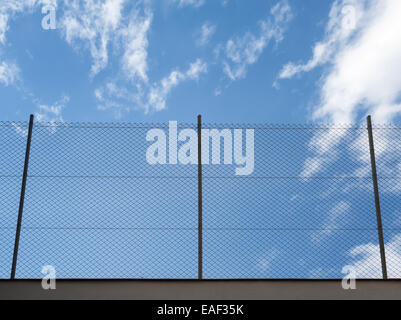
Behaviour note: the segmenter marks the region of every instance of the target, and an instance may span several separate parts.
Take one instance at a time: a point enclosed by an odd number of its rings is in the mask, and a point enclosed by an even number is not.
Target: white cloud
[[[302,71],[309,71],[322,64],[329,64],[329,72],[323,79],[321,87],[321,102],[316,108],[313,115],[314,119],[326,119],[339,123],[350,123],[355,120],[359,110],[367,110],[371,112],[377,122],[388,122],[395,116],[400,114],[401,108],[399,102],[401,91],[401,44],[399,40],[401,36],[401,2],[396,0],[344,0],[334,2],[331,10],[325,39],[315,45],[313,57],[306,64],[296,65],[292,63],[285,65],[280,74],[280,78],[289,78]],[[354,22],[351,29],[346,22],[347,18],[344,14],[343,8],[353,8]]]
[[[28,130],[27,129],[23,129],[18,123],[13,122],[11,123],[15,130],[17,134],[23,136],[23,137],[27,136],[28,132]]]
[[[117,80],[108,82],[107,84],[95,90],[95,96],[98,102],[98,110],[112,110],[117,118],[121,118],[124,112],[128,112],[133,109],[142,109],[147,113],[151,111],[160,111],[165,109],[167,98],[171,91],[181,83],[190,80],[195,81],[199,79],[200,75],[207,72],[207,64],[198,58],[197,60],[190,64],[186,71],[173,70],[168,76],[153,84],[143,83],[136,83],[133,87],[127,88],[125,83],[121,83]]]
[[[124,112],[129,112],[131,108],[134,108],[141,105],[141,101],[140,99],[142,95],[142,88],[139,83],[133,88],[127,89],[124,84],[121,84],[117,82],[109,81],[103,86],[94,91],[95,97],[98,102],[97,110],[112,110],[116,119],[122,118]]]
[[[256,35],[249,32],[241,37],[236,37],[228,40],[225,46],[225,59],[223,63],[224,72],[230,80],[234,81],[245,77],[248,66],[256,63],[262,53],[266,47],[270,40],[274,39],[277,43],[282,40],[286,25],[290,20],[292,16],[290,7],[286,1],[281,1],[271,9],[269,18],[259,22],[259,33]]]
[[[178,4],[179,7],[191,6],[196,7],[196,8],[201,6],[204,5],[205,1],[206,0],[171,0],[171,2]]]
[[[347,0],[341,3],[337,1],[332,6],[329,16],[329,21],[326,27],[326,38],[322,41],[318,42],[314,45],[312,58],[306,64],[295,64],[291,62],[284,66],[280,73],[279,78],[284,79],[288,79],[299,73],[311,71],[313,69],[328,62],[333,58],[339,47],[345,45],[350,37],[353,35],[356,30],[356,26],[361,19],[363,8],[363,3],[358,0]]]
[[[120,62],[119,69],[120,73],[117,80],[108,80],[106,84],[95,91],[95,96],[99,102],[98,109],[103,110],[113,108],[117,119],[121,117],[123,109],[129,110],[130,106],[124,105],[124,100],[138,105],[138,99],[132,92],[136,89],[140,91],[142,86],[148,82],[148,34],[152,25],[153,16],[147,1],[139,1],[131,8],[126,0],[92,0],[84,2],[77,0],[67,0],[69,4],[62,18],[63,33],[67,42],[75,47],[85,46],[89,48],[93,61],[91,72],[92,77],[108,66],[110,52],[116,55]],[[131,82],[134,88],[127,90],[125,82],[128,78]],[[123,92],[126,97],[121,97]]]
[[[63,122],[62,113],[63,109],[65,108],[69,101],[69,97],[67,96],[63,96],[60,100],[51,105],[40,104],[38,107],[40,109],[35,113],[35,117],[36,121],[40,122],[44,122],[52,124],[54,124],[58,122]],[[50,130],[53,132],[55,131],[56,127],[52,127]]]
[[[147,112],[151,110],[158,111],[162,110],[166,108],[166,99],[171,90],[183,81],[188,80],[198,80],[200,75],[207,72],[207,64],[198,58],[194,63],[191,63],[187,71],[183,73],[179,71],[175,70],[171,72],[169,76],[163,79],[157,84],[153,86],[150,90],[148,98],[148,102],[145,108]]]
[[[312,57],[305,63],[289,63],[284,66],[279,75],[280,79],[288,79],[304,72],[308,72],[322,66],[324,72],[319,84],[320,100],[314,108],[312,118],[316,120],[324,120],[339,124],[357,122],[360,116],[371,112],[375,123],[386,123],[399,116],[401,112],[400,100],[401,96],[401,44],[399,40],[401,36],[401,2],[396,0],[336,0],[332,6],[324,38],[315,44]],[[307,158],[301,175],[309,176],[316,175],[336,160],[338,147],[349,131],[343,130],[327,129],[313,137],[309,144],[309,148],[314,154]],[[356,246],[348,252],[355,259],[350,265],[354,267],[358,277],[382,278],[379,245],[369,243]],[[376,158],[380,173],[387,176],[396,176],[400,168],[393,164],[395,159],[392,153],[399,154],[394,138],[391,130],[375,130],[374,136],[376,144]],[[352,141],[347,146],[354,160],[362,165],[354,171],[356,176],[370,176],[370,161],[367,143],[366,130]],[[396,269],[401,261],[401,235],[397,235],[386,244],[386,255],[390,277],[400,277],[401,269]],[[381,192],[400,192],[401,186],[391,181],[382,185]],[[328,223],[333,220],[329,216]]]
[[[386,122],[401,111],[401,105],[397,104],[401,90],[401,63],[400,59],[401,53],[401,44],[399,40],[401,36],[401,2],[396,0],[380,0],[379,2],[371,1],[371,5],[364,14],[367,20],[357,39],[348,44],[336,55],[332,71],[325,80],[321,91],[322,99],[321,104],[314,113],[315,118],[329,117],[338,122],[350,122],[355,118],[358,108],[369,109],[373,114],[375,120],[379,122]]]
[[[372,243],[360,245],[353,248],[349,251],[349,255],[355,260],[347,264],[353,267],[356,273],[356,276],[360,278],[382,278],[381,260],[380,253],[380,246]],[[389,242],[385,244],[385,249],[387,265],[388,275],[389,278],[401,278],[401,267],[399,267],[401,262],[401,234],[400,234],[393,237]]]
[[[148,68],[148,36],[153,19],[153,14],[147,1],[139,1],[132,6],[127,0],[91,0],[84,2],[77,0],[66,0],[68,5],[62,19],[62,30],[66,41],[74,47],[86,46],[90,51],[93,61],[91,72],[92,77],[108,66],[111,51],[119,60],[118,72],[103,85],[97,88],[94,93],[98,103],[98,110],[112,109],[116,118],[121,118],[123,113],[143,105],[142,100],[145,89],[149,87]],[[126,79],[130,81],[128,85]]]
[[[6,32],[8,28],[8,16],[5,14],[0,14],[0,43],[5,44]]]
[[[125,47],[125,52],[122,61],[122,67],[127,73],[130,78],[137,76],[143,81],[148,81],[147,70],[147,55],[148,41],[147,37],[152,21],[152,15],[147,9],[144,16],[140,16],[137,11],[133,14],[127,27],[121,30],[122,42]]]
[[[4,61],[0,63],[0,83],[5,84],[3,85],[7,86],[11,84],[14,84],[19,78],[20,71],[18,67],[15,63],[8,63]]]
[[[185,78],[192,80],[198,80],[200,75],[200,74],[208,72],[207,71],[207,64],[200,59],[197,59],[195,62],[191,63],[189,68],[186,73],[186,77]]]
[[[338,152],[336,147],[340,142],[342,138],[346,135],[348,129],[340,129],[336,127],[328,127],[327,129],[323,129],[319,130],[317,134],[309,141],[308,147],[312,154],[311,156],[307,158],[303,166],[301,176],[307,178],[312,176],[324,169],[324,166],[336,161]]]
[[[107,66],[108,60],[108,47],[111,41],[118,31],[122,17],[122,12],[125,0],[89,0],[85,1],[75,0],[65,0],[65,8],[63,17],[61,19],[61,27],[67,42],[74,46],[78,46],[83,45],[88,47],[93,59],[93,63],[91,69],[91,76],[94,76]]]
[[[332,6],[326,28],[324,39],[315,44],[312,57],[305,64],[298,64],[290,63],[284,66],[280,73],[279,78],[290,78],[297,74],[310,71],[319,66],[326,66],[325,72],[319,83],[320,99],[313,111],[312,118],[336,123],[351,123],[357,121],[361,114],[371,113],[376,123],[385,123],[390,121],[401,114],[401,106],[400,102],[401,94],[401,44],[399,40],[401,36],[401,2],[397,0],[336,0]],[[315,137],[314,141],[321,140],[315,146],[315,155],[308,159],[304,168],[303,174],[311,175],[323,170],[331,158],[330,153],[332,149],[327,148],[323,145],[331,140],[330,144],[331,148],[337,145],[346,134],[346,129],[341,135],[333,131],[324,133],[325,137]],[[327,153],[323,152],[325,148]]]
[[[199,34],[199,38],[197,40],[197,45],[199,46],[203,46],[207,44],[216,31],[216,25],[212,24],[209,22],[205,22],[202,26]]]

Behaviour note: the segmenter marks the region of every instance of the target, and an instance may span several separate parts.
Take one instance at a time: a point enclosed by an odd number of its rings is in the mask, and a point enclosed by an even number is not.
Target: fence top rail
[[[266,123],[202,123],[202,128],[224,128],[253,129],[266,130],[270,129],[275,130],[317,130],[321,129],[325,130],[330,129],[337,130],[344,130],[353,129],[357,130],[366,129],[366,124],[345,124],[323,123],[306,123],[302,124],[296,123],[292,124]],[[142,122],[76,122],[51,122],[35,121],[35,127],[78,128],[144,128],[169,128],[169,122],[167,121],[162,123]],[[0,121],[0,128],[7,127],[27,127],[30,122],[22,121]],[[401,124],[396,124],[391,123],[387,124],[373,124],[373,129],[401,129]],[[196,128],[198,124],[194,123],[182,122],[176,121],[179,128]]]

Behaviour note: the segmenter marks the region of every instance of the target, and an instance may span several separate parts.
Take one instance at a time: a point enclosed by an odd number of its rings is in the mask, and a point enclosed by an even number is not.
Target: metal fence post
[[[385,249],[383,235],[383,231],[381,213],[379,194],[377,174],[376,167],[375,155],[372,126],[371,118],[370,114],[367,118],[367,125],[369,140],[370,152],[372,172],[372,176],[374,192],[375,202],[377,221],[378,233],[380,249],[381,263],[382,269],[383,279],[387,279],[387,271],[385,253]]]
[[[31,143],[34,116],[31,113],[30,118],[27,138],[25,158],[24,168],[22,180],[20,199],[19,207],[17,224],[15,240],[13,257],[11,273],[11,279],[15,279],[16,267],[17,263],[19,243],[20,237],[22,218],[24,203],[26,185],[28,169]]]
[[[202,203],[202,145],[201,140],[202,124],[201,115],[198,115],[197,130],[198,128],[198,278],[200,281],[203,277],[203,231]]]

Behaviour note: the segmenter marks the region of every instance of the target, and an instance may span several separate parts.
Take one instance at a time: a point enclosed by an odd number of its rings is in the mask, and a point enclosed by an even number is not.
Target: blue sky
[[[166,0],[160,1],[96,0],[3,0],[0,4],[0,71],[1,121],[26,121],[32,112],[38,122],[101,122],[166,123],[171,120],[193,124],[200,113],[206,123],[308,123],[363,124],[366,114],[372,114],[375,123],[398,122],[401,112],[401,19],[401,4],[399,0],[341,0],[329,1],[307,0]],[[374,220],[364,218],[367,211],[374,217],[370,186],[364,182],[370,175],[365,131],[328,130],[300,133],[300,145],[294,145],[289,136],[274,136],[269,147],[257,145],[266,138],[263,131],[255,134],[255,157],[283,165],[273,174],[290,174],[302,177],[301,181],[284,184],[279,181],[268,188],[240,180],[225,190],[220,181],[206,180],[205,209],[214,211],[215,189],[225,195],[218,222],[223,226],[227,219],[233,219],[233,226],[244,225],[250,228],[270,223],[243,204],[254,203],[257,210],[269,209],[276,213],[285,210],[290,216],[274,216],[278,228],[289,221],[308,221],[308,212],[317,216],[311,223],[318,229],[340,229],[348,224],[374,228]],[[214,239],[213,230],[209,230],[209,252],[220,252],[213,259],[214,266],[206,270],[210,277],[232,276],[283,277],[294,275],[304,277],[339,277],[344,264],[352,264],[365,276],[379,276],[377,236],[374,230],[363,235],[323,232],[286,235],[269,234],[272,244],[265,247],[266,234],[251,233]],[[388,233],[385,240],[392,262],[401,261],[401,238],[397,236],[401,221],[397,209],[400,186],[394,181],[383,180],[384,207],[388,208],[385,220],[394,230]],[[92,214],[95,207],[84,205],[101,201],[123,221],[127,203],[108,207],[110,198],[93,199],[85,182],[71,186],[44,184],[35,191],[28,191],[27,212],[40,212],[40,203],[29,199],[49,197],[48,202],[61,202],[50,197],[52,188],[60,193],[83,187],[89,198],[78,200]],[[377,132],[378,164],[382,176],[398,176],[399,150],[395,147],[396,135],[383,130]],[[54,151],[54,163],[40,168],[41,146],[33,146],[33,168],[31,174],[56,173],[63,153],[56,154],[58,141],[65,141],[62,129],[45,138],[46,127],[38,132]],[[179,240],[173,237],[157,238],[152,248],[163,246],[163,238],[173,246],[182,245],[184,257],[189,255],[194,268],[180,276],[193,276],[196,265],[196,242],[196,232],[189,230]],[[33,259],[40,265],[43,252],[36,255],[31,247],[22,247],[22,261],[28,261],[21,274],[38,276],[40,270],[32,270],[28,262]],[[147,208],[152,219],[165,219],[156,212],[166,203],[169,193],[156,194]],[[352,175],[361,179],[359,186],[340,179],[322,185],[308,178],[330,176]],[[56,30],[46,30],[42,28],[43,8],[54,8],[56,15]],[[93,181],[94,187],[121,195],[129,185],[116,185]],[[126,276],[128,271],[123,268],[117,271],[105,261],[97,276]],[[149,275],[160,274],[167,277],[175,274],[155,267],[155,257],[147,257]],[[118,136],[108,138],[124,160],[134,156],[119,145]],[[271,173],[265,162],[255,162],[255,178]],[[0,189],[13,193],[20,183],[18,179],[9,183],[0,182]],[[0,157],[6,175],[12,171],[12,157]],[[69,264],[65,276],[86,275],[87,269],[74,269]],[[55,222],[64,214],[62,202],[53,208]],[[7,219],[13,219],[14,202],[6,202]],[[183,265],[164,257],[172,270],[182,270]],[[191,182],[180,186],[166,185],[168,189],[192,190]],[[21,128],[14,123],[15,138],[22,144]],[[182,217],[183,226],[196,224],[196,219]],[[92,153],[106,152],[101,145],[93,145]],[[49,235],[58,246],[65,240],[54,235]],[[325,259],[332,251],[336,253],[335,263]],[[11,137],[5,134],[0,140],[4,147]],[[103,172],[105,163],[100,162],[92,166]],[[46,259],[63,262],[63,257],[54,255]],[[392,276],[400,274],[396,263],[391,270]],[[78,172],[70,158],[69,172]],[[244,190],[242,202],[238,203],[238,190]],[[3,263],[1,273],[8,274],[8,264]],[[31,242],[39,241],[38,234],[32,234]],[[0,256],[7,261],[8,251],[2,251]],[[259,244],[251,250],[246,250],[249,243]],[[312,250],[301,257],[302,247]],[[170,210],[176,210],[175,203],[169,203]],[[79,194],[72,191],[70,202]],[[281,261],[291,261],[284,269]],[[143,191],[151,191],[151,186],[145,185]],[[286,143],[294,149],[280,148]],[[193,202],[192,195],[182,201]],[[11,232],[1,236],[12,239]],[[238,268],[227,269],[228,263]],[[84,256],[85,252],[70,252]],[[285,243],[289,238],[294,246]],[[93,235],[94,243],[100,235]],[[49,241],[42,233],[42,241]]]
[[[316,82],[322,72],[312,72],[313,76],[288,81],[277,81],[279,72],[285,64],[291,61],[307,61],[315,42],[324,36],[326,22],[331,3],[327,1],[295,1],[291,3],[278,3],[274,1],[254,1],[247,3],[240,1],[208,1],[200,5],[169,0],[165,1],[122,2],[118,25],[113,30],[101,29],[96,24],[104,25],[99,7],[95,2],[74,8],[59,1],[56,13],[57,30],[42,30],[41,21],[45,15],[41,13],[42,4],[27,5],[20,10],[3,9],[8,17],[1,59],[18,70],[13,81],[4,80],[0,88],[3,99],[2,120],[26,120],[29,113],[43,114],[50,119],[69,121],[129,121],[154,122],[170,120],[193,122],[197,113],[203,113],[206,122],[304,122],[310,120],[310,107],[316,99]],[[183,79],[164,96],[165,108],[159,112],[147,101],[151,86],[160,87],[160,83],[174,71],[185,73],[197,60],[204,69],[192,78]],[[244,67],[244,71],[232,81],[225,71],[225,62],[233,68]],[[269,11],[277,5],[286,12],[282,22],[275,22],[275,16]],[[234,41],[232,55],[238,54],[243,61],[236,63],[229,58],[228,41]],[[52,107],[58,105],[63,106],[59,114],[40,110],[40,106]],[[137,65],[128,67],[124,55],[128,52]],[[261,45],[260,51],[246,53],[246,47],[254,45]],[[103,64],[101,68],[94,76],[90,70],[96,63]],[[107,85],[117,87],[122,91],[107,94]],[[96,92],[103,92],[107,103],[96,98]],[[107,41],[107,48],[101,53],[100,41]],[[94,32],[93,39],[86,38],[85,31]],[[132,29],[132,38],[120,36]],[[99,61],[101,54],[107,54],[107,62]],[[91,20],[85,26],[82,21],[85,15]],[[78,30],[73,29],[71,20],[79,24]],[[137,86],[141,86],[143,97],[139,98]],[[262,31],[261,23],[266,23],[268,30]],[[129,39],[133,42],[131,54],[129,50]],[[272,86],[276,81],[280,89]],[[119,99],[120,94],[125,95],[124,99]]]
[[[25,120],[31,112],[50,120],[79,121],[129,121],[154,122],[170,120],[193,122],[196,114],[201,113],[208,122],[250,122],[303,123],[309,121],[358,122],[370,111],[378,122],[389,122],[399,113],[399,79],[390,71],[399,68],[397,56],[399,49],[391,37],[397,36],[391,14],[395,2],[386,1],[379,5],[374,1],[250,1],[185,1],[179,0],[126,2],[78,1],[29,0],[6,1],[1,4],[1,69],[2,120]],[[42,29],[42,8],[49,4],[56,8],[56,30]],[[370,52],[375,49],[373,40],[380,31],[383,50],[390,53],[381,55],[369,54],[362,60],[355,58],[363,50]],[[378,77],[376,70],[366,70],[372,63],[383,71]],[[353,66],[355,70],[351,75],[346,72],[347,66]],[[360,82],[360,88],[350,87],[350,83]],[[385,28],[390,28],[390,34],[382,35]],[[192,74],[186,74],[192,66]]]

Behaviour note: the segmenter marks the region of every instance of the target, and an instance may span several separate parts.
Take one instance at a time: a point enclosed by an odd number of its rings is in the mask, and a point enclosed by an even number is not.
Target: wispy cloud
[[[13,126],[17,134],[17,135],[24,136],[24,137],[27,136],[28,132],[28,130],[21,127],[21,125],[17,123],[13,122],[12,121],[12,126]]]
[[[121,30],[121,34],[122,44],[125,50],[121,63],[123,69],[131,79],[138,77],[143,81],[148,81],[147,71],[148,67],[147,62],[147,56],[148,40],[147,36],[152,22],[153,14],[146,8],[144,13],[142,16],[138,11],[134,11],[129,18],[129,24]]]
[[[145,107],[147,112],[151,110],[158,111],[162,110],[166,108],[166,99],[171,90],[175,87],[181,82],[187,80],[198,80],[200,75],[207,72],[207,64],[198,58],[195,62],[191,63],[187,71],[183,72],[177,71],[172,71],[169,76],[162,79],[159,83],[155,85],[150,89],[148,102]]]
[[[201,6],[204,5],[205,1],[206,0],[169,0],[173,3],[175,3],[180,7],[191,6],[196,7],[196,8]]]
[[[159,81],[152,84],[146,83],[137,83],[134,87],[129,89],[123,85],[120,86],[116,81],[110,81],[105,86],[98,88],[95,92],[95,96],[98,102],[98,109],[103,110],[113,110],[117,118],[121,117],[123,113],[135,109],[142,109],[146,113],[154,111],[160,111],[166,109],[167,103],[167,99],[171,91],[181,83],[185,81],[198,80],[201,74],[207,73],[207,63],[199,59],[191,63],[186,71],[181,71],[177,69],[170,72],[170,74]]]
[[[287,1],[281,1],[270,10],[270,14],[268,18],[259,22],[259,32],[255,34],[248,32],[242,36],[229,39],[225,45],[224,51],[225,53],[225,58],[223,62],[223,68],[225,73],[230,80],[234,81],[245,77],[248,67],[257,62],[260,56],[268,44],[270,40],[274,39],[277,42],[281,41],[286,27],[288,23],[292,18],[291,9]]]
[[[197,80],[200,74],[207,72],[207,64],[199,59],[192,63],[186,71],[181,71],[176,68],[167,76],[159,81],[150,81],[148,73],[148,37],[153,18],[153,13],[148,1],[140,1],[133,6],[128,6],[126,0],[118,0],[117,4],[109,0],[93,0],[83,3],[77,0],[69,0],[69,5],[62,18],[62,33],[68,43],[75,48],[87,47],[91,54],[93,61],[91,72],[92,77],[108,66],[111,52],[118,59],[119,63],[114,75],[108,76],[103,85],[98,86],[94,92],[98,110],[111,110],[117,118],[121,118],[123,114],[132,110],[142,109],[146,112],[162,110],[166,108],[166,100],[172,89],[178,86],[181,82],[189,80]],[[210,25],[206,25],[200,42],[205,43],[212,34],[214,27]],[[178,6],[191,5],[198,6],[202,2],[190,1],[181,1]]]
[[[107,66],[109,54],[108,53],[108,47],[110,42],[117,31],[121,27],[120,24],[122,17],[122,12],[125,0],[107,0],[103,1],[97,0],[84,1],[76,0],[66,0],[64,14],[61,19],[61,25],[62,31],[67,42],[77,48],[81,47],[87,47],[90,51],[93,61],[91,69],[91,76],[94,76]]]
[[[8,17],[5,13],[1,13],[0,16],[0,43],[3,44],[5,43],[6,36],[6,32],[8,27]]]
[[[202,26],[200,31],[198,34],[197,45],[199,46],[203,46],[207,44],[216,31],[216,25],[212,24],[209,22],[205,22]]]
[[[0,83],[1,83],[6,86],[13,84],[19,79],[20,71],[17,65],[14,63],[6,62],[4,61],[0,63]]]
[[[348,40],[355,31],[355,27],[359,22],[362,16],[363,8],[363,2],[358,0],[348,0],[342,3],[336,1],[332,7],[329,16],[329,21],[326,27],[326,38],[316,43],[313,49],[313,55],[308,62],[299,64],[291,62],[285,65],[282,69],[279,75],[279,79],[289,79],[297,74],[310,71],[317,67],[329,62],[333,58],[340,47],[346,45]]]
[[[68,96],[63,96],[60,100],[51,105],[41,104],[38,107],[39,110],[35,113],[35,117],[37,121],[50,123],[63,122],[62,112],[68,103],[70,99]]]
[[[116,118],[121,118],[124,112],[141,107],[143,94],[149,86],[148,67],[148,36],[153,19],[153,14],[147,1],[140,1],[131,7],[126,0],[92,0],[84,3],[78,0],[69,0],[70,4],[62,17],[63,34],[67,42],[75,48],[85,47],[89,49],[93,60],[90,74],[92,78],[109,65],[109,55],[113,54],[119,63],[117,68],[119,72],[107,79],[105,84],[97,88],[94,93],[97,101],[99,110],[113,110]]]
[[[108,81],[105,85],[100,87],[95,90],[94,94],[98,104],[97,107],[100,111],[111,110],[114,114],[115,118],[120,119],[126,111],[127,113],[132,109],[139,108],[142,104],[141,98],[142,94],[141,90],[142,86],[138,84],[133,88],[129,89],[115,81]]]
[[[43,104],[39,104],[37,107],[38,111],[35,114],[35,121],[39,122],[44,123],[48,126],[49,132],[52,134],[57,131],[57,123],[64,121],[62,116],[62,112],[68,103],[70,99],[68,96],[63,96],[61,99],[50,105]],[[28,130],[20,126],[20,124],[13,122],[12,125],[18,135],[25,136],[28,134]]]

